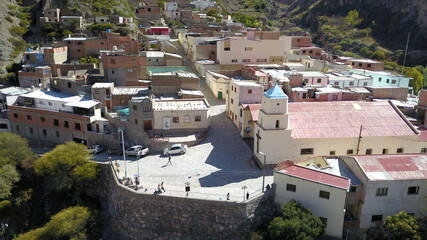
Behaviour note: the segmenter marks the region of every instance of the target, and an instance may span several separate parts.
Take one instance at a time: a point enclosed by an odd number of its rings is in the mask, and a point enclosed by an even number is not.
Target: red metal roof
[[[371,180],[400,180],[423,179],[427,179],[427,154],[397,154],[395,155],[373,155],[353,156],[367,177]]]
[[[363,126],[362,133],[362,137],[385,136],[400,136],[417,135],[393,107],[390,102],[360,102],[346,101],[344,102],[295,102],[289,103],[290,122],[293,138],[339,138],[358,137],[361,125]]]
[[[248,104],[244,105],[244,107],[246,110],[250,110],[252,118],[252,119],[254,122],[258,121],[259,111],[261,107],[261,104]]]
[[[296,165],[292,165],[281,169],[276,172],[296,177],[319,183],[326,185],[335,187],[347,190],[350,185],[350,179],[344,177],[338,176],[320,171]]]

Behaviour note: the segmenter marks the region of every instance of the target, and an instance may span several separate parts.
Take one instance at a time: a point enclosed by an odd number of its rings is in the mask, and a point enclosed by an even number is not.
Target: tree
[[[418,92],[423,86],[424,78],[423,74],[419,72],[416,68],[412,67],[405,67],[403,71],[405,76],[412,78],[413,78],[410,82],[410,84],[413,88],[415,92]]]
[[[389,236],[391,240],[422,240],[420,233],[420,228],[417,222],[414,217],[410,215],[403,211],[392,216],[388,216],[385,221],[383,225],[385,230],[390,234]]]
[[[350,10],[345,18],[345,20],[346,24],[350,27],[354,27],[360,24],[360,23],[364,20],[359,18],[359,12],[356,10]]]
[[[295,201],[292,201],[282,206],[281,211],[281,216],[274,218],[270,223],[268,227],[268,232],[271,239],[288,239],[303,240],[316,239],[322,237],[326,231],[326,227],[319,217],[313,216],[310,210],[303,207],[300,203]]]
[[[94,222],[94,217],[92,212],[88,208],[79,206],[74,207],[70,207],[61,211],[53,216],[49,222],[42,227],[35,229],[23,234],[19,235],[15,240],[28,240],[51,239],[88,239],[87,232],[92,226]]]
[[[29,148],[27,140],[15,134],[11,133],[0,133],[0,166],[7,164],[10,164],[14,166],[20,163],[27,158],[31,157],[33,154],[32,150]]]
[[[113,29],[115,26],[115,24],[110,23],[106,24],[102,23],[95,23],[97,24],[93,24],[87,27],[87,29],[91,31],[94,35],[100,35],[101,33],[102,32],[107,30],[108,29]]]
[[[98,173],[98,169],[96,163],[90,160],[90,155],[85,146],[74,142],[68,142],[65,144],[59,145],[51,151],[45,154],[35,161],[34,166],[35,173],[40,176],[46,177],[56,183],[58,190],[69,190],[73,188],[81,189],[89,186],[89,184],[96,180]]]
[[[15,166],[8,164],[6,164],[0,167],[0,199],[3,199],[8,197],[11,195],[11,191],[15,183],[19,181],[20,177],[20,176],[15,167]]]
[[[385,55],[384,51],[380,50],[378,50],[374,52],[371,56],[371,58],[382,61],[386,60],[385,59]]]

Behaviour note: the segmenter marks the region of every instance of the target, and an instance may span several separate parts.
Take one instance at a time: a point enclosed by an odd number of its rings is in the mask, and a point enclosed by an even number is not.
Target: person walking
[[[249,197],[249,192],[247,192],[246,195],[246,199],[250,198]]]
[[[161,182],[161,189],[163,192],[167,192],[166,191],[163,185],[163,182]]]
[[[161,187],[160,184],[158,184],[157,191],[158,195],[159,194],[163,191],[161,191]]]
[[[172,166],[171,157],[171,155],[168,156],[168,160],[167,164],[169,164],[169,162]]]
[[[227,193],[227,197],[226,195],[228,201],[229,199],[230,201],[230,193]]]

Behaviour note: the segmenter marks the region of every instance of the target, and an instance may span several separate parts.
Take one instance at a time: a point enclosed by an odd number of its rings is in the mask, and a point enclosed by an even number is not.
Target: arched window
[[[279,128],[280,123],[279,120],[276,120],[276,128]]]

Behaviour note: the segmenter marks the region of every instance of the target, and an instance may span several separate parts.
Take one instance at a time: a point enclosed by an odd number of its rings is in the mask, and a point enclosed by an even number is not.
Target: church
[[[262,164],[276,164],[283,160],[290,160],[297,162],[316,156],[334,156],[353,155],[419,153],[427,153],[427,142],[422,138],[420,133],[405,117],[395,105],[388,101],[370,102],[353,101],[331,102],[288,102],[288,97],[279,86],[275,85],[267,91],[263,93],[257,121],[254,127],[254,154]]]

